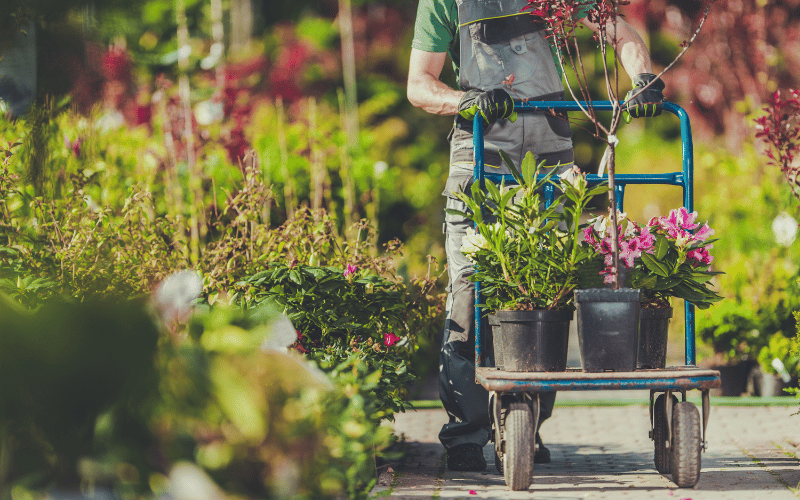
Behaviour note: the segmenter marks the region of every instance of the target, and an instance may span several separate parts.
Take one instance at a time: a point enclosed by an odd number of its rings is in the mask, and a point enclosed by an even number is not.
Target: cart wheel
[[[654,459],[656,470],[661,474],[667,474],[671,473],[670,464],[670,452],[667,441],[669,436],[666,409],[666,394],[661,394],[656,398],[654,406],[654,423],[653,427],[654,455]],[[678,402],[677,396],[672,396],[673,404],[673,408]]]
[[[673,409],[672,424],[672,442],[670,462],[673,483],[683,488],[691,488],[699,481],[701,461],[700,455],[701,451],[700,418],[699,413],[695,405],[685,400],[676,404]]]
[[[501,402],[495,398],[500,398],[500,394],[492,393],[490,397],[490,405],[491,411],[490,416],[492,423],[492,428],[494,447],[495,468],[499,474],[503,475],[503,434],[502,434],[506,411],[508,410],[500,408]]]
[[[505,421],[504,435],[505,439],[505,448],[503,468],[506,484],[514,491],[524,491],[528,489],[532,480],[533,465],[532,444],[534,435],[533,430],[533,418],[532,413],[528,405],[524,403],[511,403]]]

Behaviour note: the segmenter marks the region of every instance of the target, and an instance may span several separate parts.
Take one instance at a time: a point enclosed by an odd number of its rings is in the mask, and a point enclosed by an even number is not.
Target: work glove
[[[625,100],[626,110],[624,117],[626,122],[630,123],[631,117],[635,118],[646,117],[653,117],[661,114],[664,97],[662,92],[665,86],[662,80],[657,79],[656,75],[648,73],[643,73],[636,76],[633,80],[633,89],[627,95]],[[651,82],[653,82],[646,90],[640,90]]]
[[[458,128],[470,130],[472,125],[470,123],[478,114],[484,121],[484,125],[488,125],[493,123],[499,119],[509,118],[513,123],[516,119],[517,115],[514,111],[514,102],[508,93],[502,87],[488,91],[472,90],[467,91],[461,99],[459,103],[459,111],[456,119]]]

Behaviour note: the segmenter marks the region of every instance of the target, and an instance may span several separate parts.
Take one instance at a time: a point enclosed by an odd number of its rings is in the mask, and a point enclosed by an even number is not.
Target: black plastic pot
[[[724,365],[711,365],[709,368],[719,371],[721,384],[719,388],[709,390],[712,397],[722,396],[726,396],[738,397],[747,393],[748,378],[753,368],[757,366],[757,362],[753,360],[743,359]]]
[[[664,308],[640,308],[640,323],[637,362],[636,369],[663,369],[666,364],[666,355],[668,335],[669,320],[672,316],[674,310],[670,307]]]
[[[496,315],[502,340],[502,355],[504,370],[522,372],[550,372],[565,371],[567,363],[567,350],[569,334],[569,324],[573,317],[573,310],[536,310],[534,311],[498,311]]]
[[[587,372],[620,371],[634,371],[636,367],[641,289],[624,288],[618,289],[596,288],[575,290],[575,299],[577,310],[577,327],[580,352],[583,370]]]
[[[487,338],[491,339],[491,349],[495,367],[500,370],[504,369],[502,339],[500,324],[497,319],[496,315],[490,314],[487,318],[488,327],[487,325],[488,333]]]

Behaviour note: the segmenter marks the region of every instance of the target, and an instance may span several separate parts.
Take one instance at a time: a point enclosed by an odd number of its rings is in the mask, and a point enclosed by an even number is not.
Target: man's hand
[[[636,118],[645,117],[653,117],[661,114],[664,97],[662,92],[665,86],[662,80],[656,78],[656,75],[649,73],[643,73],[636,76],[633,80],[633,89],[627,94],[625,102],[626,110],[624,117],[626,122],[630,123],[632,117]],[[651,82],[653,82],[646,90],[640,90]]]
[[[509,94],[502,87],[488,91],[472,90],[466,92],[459,102],[459,109],[458,118],[465,120],[472,121],[477,114],[482,117],[486,125],[492,124],[499,119],[509,118],[513,122],[516,118],[516,113],[514,113],[514,103]]]

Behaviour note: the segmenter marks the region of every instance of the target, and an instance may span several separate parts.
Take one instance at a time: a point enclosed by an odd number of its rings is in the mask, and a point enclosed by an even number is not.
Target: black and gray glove
[[[662,93],[665,87],[664,83],[653,74],[648,73],[644,73],[636,76],[633,80],[633,89],[627,94],[625,102],[626,108],[625,120],[630,123],[630,118],[651,117],[661,115],[664,97]],[[651,85],[646,89],[640,90],[649,84]]]
[[[488,91],[472,90],[467,91],[461,99],[459,103],[459,111],[456,122],[459,128],[468,128],[472,125],[464,122],[471,122],[477,114],[482,117],[485,125],[489,125],[500,119],[508,118],[514,123],[517,115],[514,111],[514,102],[508,93],[502,87]]]

